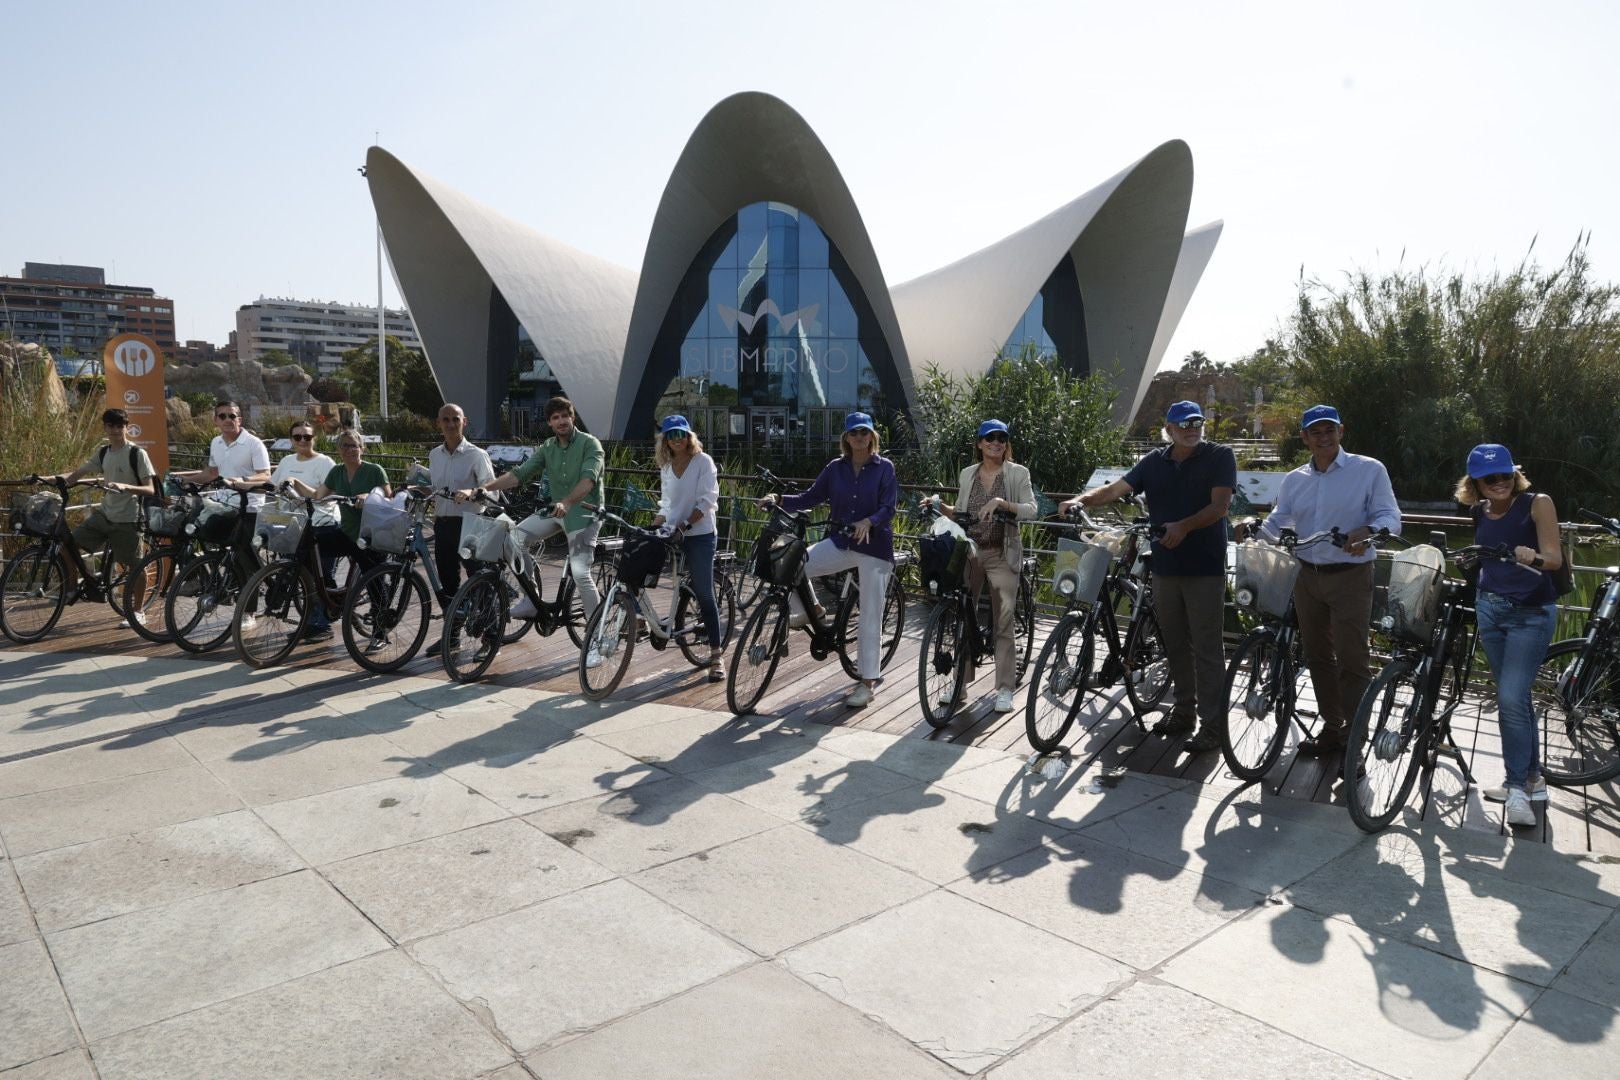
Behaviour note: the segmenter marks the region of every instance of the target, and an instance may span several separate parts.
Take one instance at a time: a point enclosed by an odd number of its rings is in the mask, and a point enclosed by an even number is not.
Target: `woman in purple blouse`
[[[858,575],[861,611],[871,616],[860,619],[858,633],[858,662],[861,678],[845,700],[850,709],[869,706],[881,667],[882,613],[893,562],[893,520],[899,491],[893,463],[880,455],[880,441],[869,413],[850,412],[841,441],[843,455],[827,465],[807,492],[781,499],[784,509],[802,511],[826,503],[832,520],[848,529],[836,531],[808,549],[806,573],[811,579],[854,568]],[[775,503],[775,496],[767,495],[759,501],[763,507]]]

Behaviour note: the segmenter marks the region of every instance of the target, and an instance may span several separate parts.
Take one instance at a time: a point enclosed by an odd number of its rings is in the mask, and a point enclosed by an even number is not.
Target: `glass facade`
[[[837,441],[844,414],[857,408],[882,416],[900,398],[892,357],[868,304],[841,254],[810,216],[786,204],[771,202],[747,205],[714,232],[688,270],[664,319],[647,366],[647,380],[628,428],[632,435],[651,428],[656,417],[679,411],[689,417],[707,441],[761,443]]]
[[[1008,337],[1002,355],[1020,355],[1026,347],[1033,347],[1037,355],[1043,358],[1058,357],[1071,372],[1081,376],[1090,375],[1089,353],[1087,345],[1084,309],[1072,256],[1065,255],[1044,284]]]

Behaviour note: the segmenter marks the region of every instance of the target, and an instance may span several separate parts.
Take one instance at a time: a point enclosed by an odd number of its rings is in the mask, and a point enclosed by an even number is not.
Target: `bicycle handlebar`
[[[1613,536],[1620,537],[1620,519],[1607,517],[1589,509],[1581,508],[1578,512],[1580,516],[1597,523]]]

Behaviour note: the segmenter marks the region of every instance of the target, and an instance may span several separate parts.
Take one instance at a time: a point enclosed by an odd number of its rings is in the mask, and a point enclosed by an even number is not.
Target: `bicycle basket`
[[[359,536],[367,548],[376,551],[401,555],[409,544],[412,528],[412,514],[403,506],[403,492],[393,500],[383,498],[379,491],[366,498],[361,505]]]
[[[50,537],[59,533],[63,500],[58,495],[48,492],[36,492],[31,494],[14,496],[11,521],[13,531],[36,537]]]
[[[186,524],[192,519],[198,508],[199,499],[195,496],[180,496],[173,499],[168,506],[148,505],[145,510],[148,528],[153,536],[165,538],[176,538],[184,533]]]
[[[255,530],[258,537],[262,537],[264,545],[271,552],[278,555],[295,555],[309,520],[308,512],[301,508],[292,508],[285,504],[273,507],[268,504],[257,515]]]
[[[1269,617],[1280,619],[1285,616],[1300,572],[1299,560],[1286,549],[1256,540],[1249,540],[1236,545],[1234,580],[1234,594],[1241,606],[1250,606]]]
[[[1390,576],[1381,611],[1374,610],[1374,626],[1394,638],[1414,644],[1425,644],[1430,640],[1439,612],[1445,562],[1443,553],[1431,545],[1423,544],[1396,553],[1390,560]]]
[[[665,565],[667,556],[667,546],[662,540],[652,537],[631,535],[626,538],[617,563],[617,575],[620,581],[631,587],[649,588],[656,585]]]
[[[205,542],[219,544],[229,543],[233,540],[240,515],[240,511],[234,500],[228,503],[217,499],[204,499],[191,523],[195,537]]]
[[[514,526],[513,520],[504,514],[491,517],[464,517],[459,549],[462,558],[483,562],[500,562],[507,554],[511,532]]]
[[[1065,598],[1090,604],[1096,601],[1114,556],[1109,548],[1068,538],[1058,540],[1052,579],[1054,589]]]
[[[797,581],[806,557],[807,548],[804,541],[792,532],[768,532],[761,535],[756,544],[755,575],[768,583],[783,586],[791,586]]]
[[[924,587],[930,594],[939,595],[953,591],[961,586],[972,551],[972,545],[969,540],[952,532],[941,532],[923,537],[918,543],[920,573]]]

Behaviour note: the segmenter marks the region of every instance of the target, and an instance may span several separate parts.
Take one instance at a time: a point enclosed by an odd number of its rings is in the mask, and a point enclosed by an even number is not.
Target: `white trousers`
[[[587,624],[600,600],[591,572],[595,554],[595,543],[601,522],[592,520],[587,526],[568,534],[568,567],[582,601],[585,619]],[[534,514],[527,517],[512,529],[526,554],[545,539],[564,528],[562,519],[549,515]]]
[[[860,617],[858,633],[858,668],[863,679],[872,680],[879,678],[881,670],[883,615],[887,588],[893,566],[891,562],[839,548],[829,539],[824,539],[807,549],[806,574],[811,579],[827,576],[848,569],[856,570],[859,586]]]

